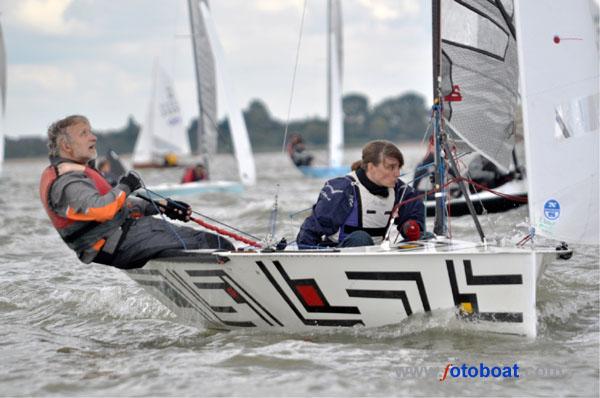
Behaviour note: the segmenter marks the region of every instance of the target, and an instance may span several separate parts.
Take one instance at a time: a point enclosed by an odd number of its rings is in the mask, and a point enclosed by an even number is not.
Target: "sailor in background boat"
[[[326,182],[310,215],[304,222],[297,237],[298,248],[305,249],[326,246],[348,247],[355,246],[367,246],[380,243],[385,235],[390,218],[394,218],[400,232],[406,240],[418,240],[425,228],[424,206],[421,200],[406,201],[417,196],[416,191],[399,179],[400,170],[404,163],[403,157],[399,149],[390,141],[378,140],[369,142],[363,147],[361,160],[354,163],[352,172],[345,176],[332,179]],[[392,214],[397,204],[404,203]]]
[[[434,167],[434,143],[433,134],[429,138],[427,152],[423,159],[416,167],[414,173],[413,182],[413,186],[419,193],[423,193],[428,191],[432,189],[433,185],[430,180],[430,176],[433,175]]]
[[[518,177],[516,172],[512,173],[502,173],[495,164],[486,158],[478,154],[474,159],[472,159],[468,166],[468,174],[470,179],[488,188],[492,189],[500,186]]]
[[[185,171],[181,181],[183,183],[187,183],[199,181],[208,180],[208,173],[203,163],[198,163],[192,167],[188,167]]]
[[[115,187],[118,183],[118,176],[113,173],[109,159],[104,158],[97,161],[97,169],[112,187]]]
[[[290,157],[293,162],[297,167],[302,166],[311,166],[313,159],[313,155],[307,152],[304,143],[303,139],[301,135],[294,132],[291,136],[287,146],[287,151]]]
[[[177,154],[170,152],[163,156],[163,166],[166,167],[177,167],[179,163],[179,160]]]
[[[520,169],[510,173],[503,173],[488,159],[476,153],[468,162],[468,175],[469,179],[488,188],[492,189],[500,186],[516,178],[520,179]],[[419,194],[429,192],[427,196],[427,200],[434,200],[434,193],[430,192],[433,187],[431,180],[434,170],[434,147],[433,136],[430,136],[427,152],[424,158],[416,167],[414,173],[413,186]],[[460,191],[457,186],[451,185],[449,188],[450,195],[456,198],[461,195]],[[456,177],[451,169],[450,176]]]
[[[85,263],[93,262],[123,268],[135,268],[143,266],[150,259],[164,255],[168,250],[211,248],[234,249],[233,244],[217,235],[170,223],[165,220],[149,216],[160,212],[172,219],[189,222],[191,210],[187,204],[171,200],[161,201],[156,206],[130,194],[142,186],[138,174],[131,171],[121,178],[116,187],[111,187],[107,180],[92,166],[96,155],[96,137],[92,134],[90,124],[86,116],[74,115],[54,122],[48,129],[50,164],[43,172],[40,183],[40,196],[43,205],[52,223],[68,246],[77,253],[80,260]]]

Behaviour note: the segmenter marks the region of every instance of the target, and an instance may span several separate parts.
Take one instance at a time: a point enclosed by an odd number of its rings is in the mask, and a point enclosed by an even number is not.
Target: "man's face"
[[[384,157],[383,161],[376,166],[372,163],[368,163],[366,173],[368,178],[373,182],[378,185],[390,188],[394,187],[400,175],[400,165],[397,159],[389,157]]]
[[[92,134],[90,125],[82,121],[72,125],[67,128],[67,134],[69,139],[64,141],[61,146],[61,155],[66,158],[76,161],[76,162],[84,164],[97,157],[96,144],[97,138]]]

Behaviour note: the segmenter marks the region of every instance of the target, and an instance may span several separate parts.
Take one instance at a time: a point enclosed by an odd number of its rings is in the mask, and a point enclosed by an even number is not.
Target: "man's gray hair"
[[[59,156],[59,151],[60,143],[64,140],[69,140],[69,137],[67,133],[67,128],[75,124],[83,122],[89,124],[89,120],[85,116],[79,115],[72,115],[56,121],[50,125],[47,132],[48,138],[48,143],[49,155],[54,156]]]

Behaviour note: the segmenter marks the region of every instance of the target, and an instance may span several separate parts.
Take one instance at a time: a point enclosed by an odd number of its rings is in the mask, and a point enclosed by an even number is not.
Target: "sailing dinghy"
[[[0,104],[1,108],[0,123],[0,173],[2,172],[2,168],[4,160],[5,153],[4,147],[5,143],[4,132],[4,123],[6,104],[6,92],[7,84],[6,73],[7,69],[6,64],[6,54],[4,41],[2,29],[0,24]]]
[[[235,100],[226,73],[224,52],[219,41],[215,25],[212,19],[207,0],[188,0],[193,50],[194,56],[199,109],[197,131],[199,156],[210,177],[214,164],[213,156],[217,153],[217,81],[226,106],[240,181],[209,180],[178,184],[168,183],[147,187],[152,191],[163,196],[178,196],[207,193],[221,192],[238,193],[243,191],[245,186],[255,185],[256,175],[254,159],[251,146],[242,111]]]
[[[316,178],[329,178],[341,176],[349,172],[349,167],[342,165],[343,158],[344,136],[342,97],[343,53],[342,26],[342,13],[340,0],[328,0],[327,63],[328,133],[328,166],[298,166],[299,170],[306,176]]]
[[[173,311],[181,321],[218,329],[252,328],[279,331],[306,331],[332,328],[375,327],[400,323],[411,315],[439,310],[456,311],[458,317],[478,330],[532,336],[537,334],[536,287],[546,267],[558,258],[569,258],[572,253],[565,245],[542,247],[537,240],[539,236],[558,241],[598,244],[598,46],[587,0],[524,1],[514,10],[509,2],[472,1],[467,6],[461,1],[435,0],[433,5],[434,59],[434,82],[441,82],[440,19],[452,18],[464,28],[479,31],[478,43],[487,43],[497,37],[519,37],[520,71],[523,87],[524,119],[531,233],[516,245],[500,246],[488,243],[474,214],[482,242],[464,242],[448,238],[442,191],[439,196],[434,239],[395,244],[389,240],[380,246],[307,251],[266,249],[241,250],[226,252],[184,251],[178,257],[154,259],[139,269],[127,271],[130,276]],[[455,162],[453,157],[445,158],[440,148],[448,148],[443,113],[445,104],[439,85],[434,84],[436,93],[433,112],[436,155],[436,184],[444,186],[445,168]],[[577,167],[578,173],[568,176],[563,174]],[[449,2],[457,14],[448,14]],[[567,36],[581,39],[568,41]]]

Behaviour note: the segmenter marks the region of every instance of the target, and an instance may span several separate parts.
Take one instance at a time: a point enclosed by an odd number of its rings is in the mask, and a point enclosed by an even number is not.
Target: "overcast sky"
[[[52,121],[73,113],[86,114],[96,130],[121,128],[130,114],[139,122],[143,122],[148,106],[153,62],[156,57],[173,79],[186,124],[197,114],[196,90],[186,0],[0,0],[0,17],[7,51],[8,69],[8,85],[5,130],[8,136],[43,135]],[[358,92],[366,94],[373,104],[385,98],[409,91],[420,92],[429,100],[431,89],[430,7],[427,0],[342,0],[344,31],[344,94]],[[237,102],[245,108],[253,97],[262,99],[275,117],[285,120],[290,99],[292,77],[304,0],[211,0],[210,6],[225,53],[231,85],[235,91]],[[292,119],[309,116],[324,116],[326,112],[326,47],[324,34],[326,27],[326,0],[307,0],[306,16],[291,114]]]

